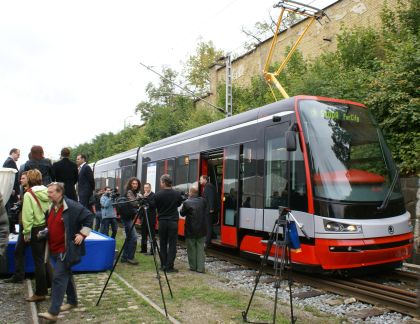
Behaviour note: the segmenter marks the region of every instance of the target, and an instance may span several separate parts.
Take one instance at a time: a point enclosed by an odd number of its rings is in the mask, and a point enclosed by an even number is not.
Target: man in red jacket
[[[56,261],[54,272],[51,294],[51,305],[48,312],[38,314],[39,317],[52,321],[56,321],[60,311],[67,311],[77,306],[78,302],[76,288],[71,269],[72,266],[80,262],[82,257],[85,253],[84,239],[90,234],[94,216],[89,210],[73,200],[64,197],[64,184],[53,182],[48,187],[48,196],[52,203],[52,206],[48,213],[47,223],[48,225],[48,239],[51,255]],[[65,293],[67,296],[67,303],[62,305]]]

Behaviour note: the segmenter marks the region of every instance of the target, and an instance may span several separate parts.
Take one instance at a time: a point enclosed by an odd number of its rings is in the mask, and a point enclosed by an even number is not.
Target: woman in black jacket
[[[31,159],[26,162],[24,167],[24,171],[28,171],[33,169],[37,169],[41,172],[42,176],[42,184],[46,186],[52,182],[53,174],[51,160],[44,158],[44,151],[42,146],[35,145],[31,147],[30,158]]]

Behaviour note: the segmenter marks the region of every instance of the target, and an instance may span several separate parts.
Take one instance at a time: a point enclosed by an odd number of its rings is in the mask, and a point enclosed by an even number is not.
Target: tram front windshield
[[[389,201],[402,198],[396,167],[379,129],[366,108],[354,105],[333,102],[310,100],[300,100],[299,108],[306,145],[308,152],[312,178],[313,194],[315,199],[343,202],[358,202],[362,203],[371,202],[379,207],[389,194]]]

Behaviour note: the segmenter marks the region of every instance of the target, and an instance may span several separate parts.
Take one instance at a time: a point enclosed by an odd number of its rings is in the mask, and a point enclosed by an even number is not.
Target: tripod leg
[[[291,255],[290,246],[288,245],[286,249],[286,264],[288,267],[288,281],[289,293],[290,303],[291,319],[291,323],[293,324],[296,322],[296,318],[294,316],[293,303],[292,284],[292,272]]]
[[[153,247],[154,241],[152,235],[148,212],[148,206],[144,207],[145,215],[145,219],[148,231],[149,236],[149,240],[152,248],[152,254],[154,261],[157,276],[159,284],[161,295],[162,301],[164,306],[166,317],[168,317],[168,316],[165,299],[164,296],[162,284],[160,278],[159,268],[157,263],[155,251],[154,246]],[[171,297],[173,298],[172,290],[171,289],[168,278],[167,277],[166,271],[164,268],[164,273]],[[158,248],[157,250],[160,257],[160,252]]]
[[[126,245],[128,238],[128,234],[124,241],[123,245],[119,253],[111,271],[103,288],[99,298],[96,304],[96,306],[98,306],[106,288],[112,275],[117,264],[123,252]],[[129,233],[132,231],[139,216],[138,212],[137,212],[134,219]]]
[[[271,249],[272,245],[273,245],[275,229],[277,225],[277,223],[275,223],[272,231],[270,234],[269,239],[267,244],[267,248],[263,258],[261,262],[259,270],[255,280],[255,284],[248,304],[246,309],[242,314],[242,315],[244,322],[248,322],[247,316],[252,303],[253,298],[260,280],[264,266],[268,263],[267,262]]]

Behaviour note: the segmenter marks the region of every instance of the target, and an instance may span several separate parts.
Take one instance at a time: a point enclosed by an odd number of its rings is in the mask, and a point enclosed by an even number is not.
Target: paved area
[[[23,298],[27,296],[26,289],[26,285],[22,283],[16,284],[8,283],[4,283],[2,278],[0,281],[0,323],[28,323],[27,319],[30,315],[29,312],[29,308],[26,301]]]
[[[75,275],[75,278],[79,300],[79,304],[77,308],[59,314],[59,322],[77,323],[82,322],[102,323],[107,322],[130,323],[137,322],[141,313],[142,322],[148,323],[151,322],[165,322],[165,318],[155,311],[140,298],[133,293],[128,287],[115,276],[111,278],[100,302],[99,306],[95,306],[108,277],[109,273],[80,273]],[[46,301],[38,304],[38,308],[39,312],[47,311],[50,304],[49,297]],[[142,316],[147,312],[150,316]]]

